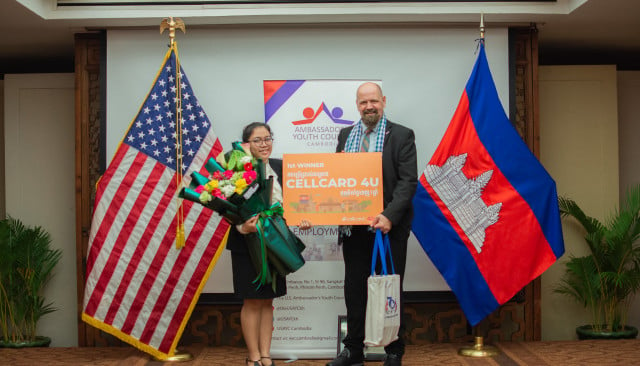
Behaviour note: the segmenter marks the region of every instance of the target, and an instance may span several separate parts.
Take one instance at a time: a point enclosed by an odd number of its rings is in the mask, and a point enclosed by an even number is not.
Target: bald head
[[[377,83],[367,82],[359,86],[357,90],[357,106],[364,124],[370,128],[374,128],[384,114],[384,109],[386,105],[386,98],[382,93],[381,87]]]
[[[365,82],[358,87],[357,93],[357,97],[359,97],[361,93],[367,93],[374,92],[378,94],[380,98],[381,97],[383,96],[381,87],[377,84],[372,82]]]

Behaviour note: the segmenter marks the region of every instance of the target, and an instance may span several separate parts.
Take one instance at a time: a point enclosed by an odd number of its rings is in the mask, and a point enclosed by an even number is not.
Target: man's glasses
[[[270,145],[272,144],[274,139],[271,137],[267,137],[265,138],[256,138],[249,141],[251,143],[252,143],[256,145],[260,145],[264,144],[266,145]]]

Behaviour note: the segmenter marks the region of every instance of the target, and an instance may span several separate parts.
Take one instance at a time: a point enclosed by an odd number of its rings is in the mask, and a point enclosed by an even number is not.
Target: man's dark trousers
[[[344,345],[356,353],[362,352],[365,328],[365,319],[367,296],[367,280],[371,271],[371,262],[375,233],[369,230],[368,226],[352,226],[350,236],[342,235],[343,254],[345,263],[345,281],[344,286],[345,302],[347,309],[347,335],[343,341]],[[393,229],[389,232],[390,244],[394,263],[395,273],[400,275],[402,287],[406,262],[408,231],[399,229],[396,233]],[[404,304],[402,290],[401,293],[400,309],[401,323],[397,340],[385,347],[385,352],[400,355],[404,355],[404,342],[403,338],[405,327],[403,312]],[[389,262],[387,266],[390,272],[391,268]]]

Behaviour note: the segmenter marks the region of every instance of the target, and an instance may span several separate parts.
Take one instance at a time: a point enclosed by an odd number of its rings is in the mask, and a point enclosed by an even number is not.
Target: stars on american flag
[[[176,169],[177,154],[176,111],[177,93],[175,66],[175,59],[172,55],[156,80],[153,87],[125,137],[124,142],[153,158],[172,169]],[[186,76],[181,71],[180,76],[180,88],[182,99],[182,169],[183,173],[191,163],[210,127],[210,123],[207,117],[193,92]]]

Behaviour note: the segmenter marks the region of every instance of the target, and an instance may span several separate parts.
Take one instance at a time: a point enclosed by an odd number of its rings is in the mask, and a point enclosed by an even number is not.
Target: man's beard
[[[362,120],[365,125],[370,128],[373,128],[377,124],[380,119],[380,116],[377,110],[369,110],[363,112]],[[369,112],[375,112],[373,113],[367,113]]]

